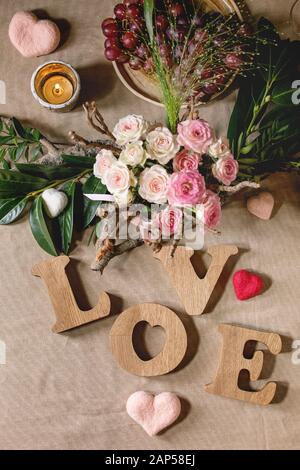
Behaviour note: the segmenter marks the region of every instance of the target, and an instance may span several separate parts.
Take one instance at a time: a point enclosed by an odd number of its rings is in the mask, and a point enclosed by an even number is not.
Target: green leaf
[[[16,134],[20,137],[25,140],[27,139],[27,135],[26,131],[22,125],[17,119],[13,117],[12,120],[12,121]]]
[[[279,105],[293,107],[298,106],[293,103],[292,98],[293,94],[295,93],[295,89],[291,87],[293,82],[292,80],[288,80],[288,81],[278,83],[274,88],[274,89],[272,93],[272,102]],[[300,106],[298,104],[299,108],[300,110]]]
[[[78,168],[86,169],[90,168],[92,169],[96,161],[95,157],[84,156],[66,155],[62,155],[62,158],[65,163],[71,166],[74,166]]]
[[[19,144],[17,148],[15,159],[15,161],[17,161],[21,158],[25,151],[27,147],[27,146],[26,142],[22,142],[24,143]]]
[[[6,150],[5,148],[1,148],[0,151],[0,162],[3,160],[6,154]]]
[[[107,189],[105,185],[103,185],[103,184],[99,178],[97,178],[93,175],[91,175],[83,186],[83,193],[86,194],[105,194],[107,193]]]
[[[2,163],[3,169],[6,170],[10,170],[10,164],[4,159]]]
[[[11,143],[12,139],[12,137],[10,136],[0,136],[0,145],[6,145]]]
[[[153,23],[154,5],[154,0],[144,0],[144,16],[148,33],[150,38],[150,41],[153,42],[154,38],[154,27]]]
[[[44,178],[51,181],[54,180],[58,180],[62,179],[71,178],[78,175],[82,172],[82,168],[70,167],[66,165],[56,165],[58,166],[51,165],[29,164],[25,164],[16,164],[16,167],[21,173]]]
[[[62,191],[67,195],[69,200],[68,205],[64,212],[60,215],[58,219],[60,228],[61,235],[62,249],[63,253],[67,255],[69,252],[72,240],[73,233],[74,227],[74,203],[76,187],[76,183],[74,181],[70,181],[63,186]]]
[[[42,147],[39,143],[38,145],[32,147],[30,153],[30,161],[32,162],[36,161],[42,152]]]
[[[34,200],[30,213],[30,224],[33,236],[41,248],[49,254],[53,256],[57,256],[57,252],[49,232],[47,225],[45,221],[43,210],[43,201],[41,196],[40,196]]]
[[[28,198],[19,197],[15,198],[4,199],[0,200],[0,225],[7,225],[13,222],[21,215],[25,208],[28,202]]]
[[[17,152],[17,147],[12,147],[8,149],[8,153],[11,160],[14,161],[16,160]]]
[[[100,201],[93,201],[85,197],[84,199],[83,220],[83,228],[85,229],[91,224],[94,219],[96,215],[97,210],[101,203]]]
[[[28,175],[23,174],[17,171],[5,170],[0,170],[0,197],[6,196],[10,196],[26,194],[33,191],[41,189],[47,185],[47,180],[40,178]]]
[[[32,129],[34,130],[31,130],[31,134],[33,138],[36,142],[39,142],[41,137],[41,133],[36,129]]]

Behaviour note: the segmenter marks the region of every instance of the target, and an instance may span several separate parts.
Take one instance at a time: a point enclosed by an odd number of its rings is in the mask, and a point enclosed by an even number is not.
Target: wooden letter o
[[[141,304],[128,309],[121,314],[115,322],[110,333],[110,343],[111,351],[121,367],[131,374],[149,377],[163,375],[168,373],[173,370],[180,364],[184,357],[187,349],[187,335],[183,324],[179,318],[174,312],[163,306],[154,304]],[[155,357],[148,361],[144,361],[139,358],[134,349],[132,336],[134,328],[136,324],[145,321],[153,327],[160,326],[165,330],[166,336],[166,341],[163,350]]]

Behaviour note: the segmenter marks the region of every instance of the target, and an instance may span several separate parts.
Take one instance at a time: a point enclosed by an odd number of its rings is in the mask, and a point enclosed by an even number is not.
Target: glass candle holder
[[[53,111],[62,112],[67,112],[73,109],[78,101],[81,88],[80,78],[76,70],[70,65],[61,61],[51,61],[39,66],[37,70],[34,73],[31,80],[31,90],[34,97],[39,103],[43,107]]]

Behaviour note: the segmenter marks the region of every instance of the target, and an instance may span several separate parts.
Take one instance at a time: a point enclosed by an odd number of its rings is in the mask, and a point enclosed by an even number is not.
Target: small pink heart
[[[9,36],[12,43],[19,52],[25,57],[36,57],[49,54],[55,50],[59,45],[61,36],[58,26],[53,22],[49,20],[39,20],[33,13],[27,12],[17,12],[12,19],[9,26]]]
[[[247,208],[250,213],[254,215],[263,220],[268,220],[271,218],[275,202],[272,194],[268,192],[262,192],[257,196],[250,197],[247,201]]]
[[[155,396],[150,393],[142,391],[138,391],[130,396],[127,402],[127,412],[131,418],[139,424],[150,436],[154,436],[175,422],[179,416],[181,411],[181,403],[179,398],[173,393],[169,392],[165,392]]]

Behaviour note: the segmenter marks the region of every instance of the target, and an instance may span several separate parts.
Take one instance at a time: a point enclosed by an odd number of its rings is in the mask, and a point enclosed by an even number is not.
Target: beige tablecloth
[[[157,302],[172,308],[183,317],[188,330],[189,358],[185,367],[166,376],[154,378],[139,378],[122,371],[109,352],[108,335],[115,319],[113,315],[106,319],[63,335],[52,334],[53,312],[42,281],[30,275],[31,266],[47,257],[34,242],[26,219],[0,231],[0,339],[6,343],[7,352],[6,365],[0,365],[0,449],[9,449],[296,449],[300,444],[300,366],[292,365],[291,342],[300,337],[299,300],[300,253],[299,248],[300,221],[299,216],[300,179],[280,175],[267,183],[274,192],[277,203],[275,216],[268,222],[260,221],[246,212],[243,197],[225,209],[221,238],[208,237],[207,244],[234,243],[240,247],[240,254],[236,261],[228,264],[210,304],[210,313],[198,318],[185,318],[182,307],[161,266],[154,260],[148,248],[142,248],[113,261],[102,277],[90,271],[89,264],[94,255],[93,246],[87,247],[87,235],[77,243],[69,272],[80,306],[95,305],[100,290],[104,289],[111,295],[114,315],[135,304],[145,302]],[[5,81],[7,88],[7,105],[0,105],[0,114],[13,115],[39,128],[57,141],[65,141],[68,130],[75,130],[90,138],[97,137],[86,123],[80,107],[68,115],[52,114],[41,109],[31,96],[29,83],[32,72],[46,58],[24,59],[12,46],[7,37],[8,24],[13,14],[20,9],[43,9],[55,19],[62,19],[69,28],[69,35],[63,46],[49,57],[66,61],[78,68],[84,83],[84,99],[96,99],[110,124],[127,113],[139,113],[150,119],[162,120],[162,111],[134,97],[118,81],[110,64],[104,61],[99,22],[111,12],[113,2],[106,0],[0,0],[0,79]],[[216,370],[221,342],[216,328],[223,322],[277,332],[285,337],[285,352],[267,364],[263,374],[280,382],[278,401],[267,408],[209,395],[204,390],[204,385],[212,380]],[[141,389],[154,392],[173,391],[183,399],[184,411],[179,423],[158,437],[150,438],[126,415],[125,404],[130,393]],[[264,295],[246,303],[236,302],[231,283],[233,269],[250,268],[267,276],[269,287]],[[277,23],[286,21],[293,0],[247,0],[254,15],[264,14]],[[234,100],[233,96],[203,109],[203,115],[224,134]],[[144,339],[152,353],[158,352],[164,337],[156,330],[147,333]]]

